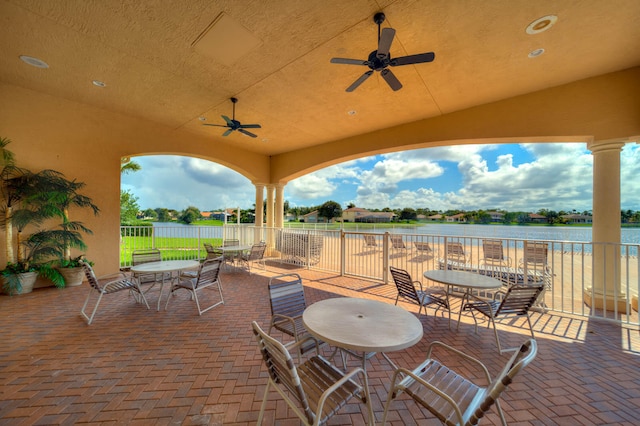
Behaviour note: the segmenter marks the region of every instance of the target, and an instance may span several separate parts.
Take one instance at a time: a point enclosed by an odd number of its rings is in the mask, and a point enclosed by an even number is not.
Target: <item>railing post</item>
[[[389,282],[389,262],[390,264],[389,258],[390,252],[389,247],[390,233],[385,231],[383,241],[383,282],[387,285]]]
[[[345,275],[346,267],[346,237],[344,229],[340,229],[340,276],[344,276]]]

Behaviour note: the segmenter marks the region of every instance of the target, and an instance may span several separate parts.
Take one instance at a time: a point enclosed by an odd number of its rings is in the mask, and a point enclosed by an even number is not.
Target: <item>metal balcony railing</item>
[[[238,239],[242,245],[266,240],[268,246],[267,255],[270,261],[294,264],[306,268],[366,279],[391,285],[388,273],[389,265],[405,269],[416,279],[423,279],[424,271],[432,269],[457,269],[494,276],[506,283],[545,280],[546,290],[540,304],[543,308],[564,313],[603,319],[640,326],[638,318],[638,302],[640,267],[638,256],[640,244],[609,244],[586,242],[473,237],[384,232],[384,227],[373,232],[334,230],[317,227],[310,229],[293,228],[275,229],[239,225],[226,225],[222,227],[190,226],[161,227],[121,227],[121,267],[131,266],[131,254],[135,249],[159,248],[164,259],[203,259],[207,257],[203,244],[221,245],[224,239]],[[486,240],[498,240],[501,246],[501,256],[497,255],[495,244],[490,247]]]

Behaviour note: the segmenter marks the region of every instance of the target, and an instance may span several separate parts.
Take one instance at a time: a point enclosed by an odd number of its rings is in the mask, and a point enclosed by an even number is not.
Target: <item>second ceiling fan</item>
[[[233,114],[231,119],[224,115],[220,116],[225,120],[226,124],[225,125],[213,124],[209,124],[205,123],[202,125],[209,126],[224,127],[228,129],[224,132],[222,136],[228,136],[232,132],[237,130],[237,131],[253,138],[258,136],[244,129],[253,128],[261,128],[261,125],[257,124],[242,124],[237,120],[235,118],[235,105],[237,102],[237,98],[232,97],[230,99],[233,104]]]
[[[405,56],[395,58],[391,58],[389,51],[395,35],[395,30],[392,28],[385,28],[381,30],[381,25],[385,19],[384,13],[380,12],[374,15],[374,21],[378,26],[378,49],[371,52],[367,60],[363,60],[342,58],[332,58],[330,62],[338,64],[357,65],[367,66],[371,69],[366,72],[346,89],[347,92],[352,92],[372,75],[374,71],[380,72],[383,78],[394,92],[404,87],[388,67],[407,65],[431,62],[435,59],[435,54],[431,52]]]

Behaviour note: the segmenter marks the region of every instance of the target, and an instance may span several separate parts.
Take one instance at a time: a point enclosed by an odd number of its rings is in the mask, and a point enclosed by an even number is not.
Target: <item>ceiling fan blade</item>
[[[225,131],[222,136],[228,136],[233,130],[234,129],[230,129],[226,131]]]
[[[365,72],[361,77],[360,77],[351,85],[346,89],[346,92],[351,92],[353,91],[366,80],[373,74],[373,70]]]
[[[383,59],[388,55],[396,31],[392,28],[384,28],[382,30],[380,39],[378,44],[377,55],[378,58]]]
[[[221,127],[225,127],[225,128],[229,126],[225,125],[213,124],[203,123],[204,126],[210,126]]]
[[[258,136],[250,132],[243,129],[243,128],[239,128],[238,131],[244,134],[253,138],[255,138]]]
[[[233,126],[233,124],[232,120],[228,117],[224,115],[220,116],[226,121],[229,126]]]
[[[392,72],[392,71],[388,69],[384,69],[381,73],[381,74],[385,81],[386,81],[393,91],[396,91],[402,88],[403,86]]]
[[[242,124],[238,127],[241,129],[246,128],[261,128],[261,125],[259,124]]]
[[[368,60],[349,59],[347,58],[332,58],[330,62],[333,63],[339,64],[358,65],[368,65]]]
[[[435,59],[435,54],[432,52],[425,53],[405,56],[392,59],[389,65],[394,66],[406,65],[422,63],[431,62]]]

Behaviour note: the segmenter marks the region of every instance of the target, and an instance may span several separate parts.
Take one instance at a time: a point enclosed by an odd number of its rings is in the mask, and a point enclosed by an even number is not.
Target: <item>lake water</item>
[[[568,241],[573,242],[591,242],[592,232],[591,227],[537,226],[496,225],[450,224],[437,224],[433,223],[415,227],[393,227],[393,232],[397,233],[439,235],[466,237],[493,238],[510,238],[524,240]],[[179,230],[181,236],[193,238],[206,235],[220,238],[222,234],[222,227],[208,227],[194,226],[177,223],[161,223],[153,222],[156,236],[172,236],[173,232],[168,229],[185,228]],[[629,244],[640,244],[640,228],[621,228],[621,242]],[[377,231],[381,233],[388,231],[390,228],[381,228]]]

